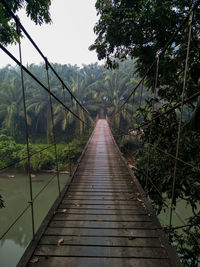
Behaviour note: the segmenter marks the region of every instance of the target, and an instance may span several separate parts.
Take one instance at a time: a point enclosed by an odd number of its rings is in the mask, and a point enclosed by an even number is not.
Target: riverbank
[[[79,139],[75,139],[68,144],[64,143],[60,143],[56,145],[57,155],[55,155],[55,148],[53,144],[31,144],[31,142],[29,146],[30,158],[30,164],[31,172],[37,172],[43,170],[52,170],[57,168],[57,163],[59,170],[67,169],[66,166],[76,161],[80,155],[87,141],[88,137],[84,137]],[[27,170],[27,152],[26,145],[16,143],[13,138],[5,135],[0,135],[0,170],[6,169]]]

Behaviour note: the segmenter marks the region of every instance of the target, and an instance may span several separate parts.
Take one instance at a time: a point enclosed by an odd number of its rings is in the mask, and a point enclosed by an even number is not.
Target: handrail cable
[[[151,117],[153,120],[155,107],[155,102],[157,91],[158,78],[159,72],[160,58],[158,54],[156,62],[156,70],[155,79],[154,90],[153,105],[152,103]],[[146,184],[145,188],[147,189],[148,183],[149,170],[150,156],[150,146],[149,144],[148,146],[148,150],[147,163],[146,180]],[[150,144],[151,143],[152,129],[152,122],[150,126],[149,137],[149,141],[148,143]]]
[[[186,162],[178,157],[175,156],[170,153],[165,151],[159,147],[152,144],[148,144],[150,145],[157,150],[161,152],[174,159],[178,159],[176,160],[179,161],[184,164],[188,166],[189,167],[196,169],[198,171],[200,171],[200,168],[191,164],[187,162]]]
[[[181,133],[182,120],[183,114],[184,99],[185,95],[186,87],[186,82],[188,70],[188,65],[190,48],[191,42],[192,24],[193,16],[193,12],[190,13],[189,22],[188,36],[187,49],[185,63],[184,75],[183,80],[182,96],[181,103],[181,108],[179,121],[178,130],[177,142],[176,149],[176,157],[174,166],[173,181],[172,190],[171,205],[170,214],[169,227],[171,227],[172,223],[173,208],[172,207],[174,200],[175,191],[176,181],[177,163],[177,159],[179,155],[179,149]]]
[[[127,136],[129,133],[130,132],[136,130],[140,130],[142,127],[147,126],[153,121],[154,121],[166,115],[171,113],[178,108],[180,108],[182,103],[183,102],[180,102],[176,104],[172,107],[162,113],[158,115],[154,116],[154,118],[146,122],[141,124],[137,127],[132,129],[127,132]],[[199,96],[200,96],[200,91],[196,93],[195,93],[191,96],[185,99],[184,98],[183,104],[186,104],[190,102]]]
[[[143,94],[144,86],[144,79],[143,82],[141,84],[141,91],[140,98],[139,107],[141,107]]]
[[[13,18],[15,20],[16,24],[18,24],[21,29],[24,33],[35,48],[38,52],[40,55],[48,65],[59,80],[71,96],[73,98],[74,98],[77,103],[84,111],[85,112],[91,117],[89,112],[80,102],[74,95],[67,86],[59,75],[47,59],[39,48],[21,23],[19,19],[13,12],[9,7],[7,3],[3,0],[0,0],[6,9]]]
[[[58,160],[57,151],[56,136],[55,131],[54,116],[52,102],[52,97],[50,93],[51,91],[50,82],[48,66],[47,61],[46,62],[46,69],[47,81],[49,92],[49,101],[51,117],[51,123],[53,136],[54,150],[56,165],[56,173],[57,177],[58,187],[59,195],[61,191],[60,184],[60,179],[58,169]]]
[[[157,150],[158,150],[163,153],[174,159],[176,159],[176,157],[170,153],[163,150],[161,148],[150,143],[146,143],[151,146]],[[196,169],[198,171],[200,171],[200,167],[195,166],[185,161],[178,157],[177,160],[186,165],[189,167]],[[129,134],[131,133],[127,134],[129,133],[125,133],[123,134],[114,134],[113,136],[118,138],[121,137],[128,136],[130,137],[142,135],[144,133],[138,133],[135,135]],[[117,131],[118,129],[114,127],[112,125],[112,128],[115,128]],[[123,133],[122,129],[119,130]],[[109,123],[110,124],[111,124],[110,120]]]

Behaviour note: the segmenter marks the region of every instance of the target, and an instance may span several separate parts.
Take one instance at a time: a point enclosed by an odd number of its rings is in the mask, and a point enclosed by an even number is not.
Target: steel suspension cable
[[[33,196],[32,181],[30,169],[31,169],[31,164],[30,160],[31,160],[30,156],[29,137],[28,127],[27,116],[26,103],[25,92],[24,77],[22,65],[22,52],[21,48],[20,29],[18,23],[17,26],[17,30],[19,49],[20,66],[21,80],[22,89],[23,103],[24,114],[25,128],[26,140],[27,158],[27,168],[29,180],[30,201],[31,209],[32,230],[33,238],[34,240],[35,232],[35,226],[34,215],[33,200]]]
[[[47,60],[46,63],[46,67],[47,81],[49,92],[49,101],[51,117],[52,130],[53,136],[54,150],[56,165],[56,171],[58,187],[59,195],[61,191],[60,186],[60,181],[58,165],[57,149],[56,138],[55,131],[54,118],[52,102],[52,97],[50,93],[51,92],[50,81],[48,67]]]
[[[63,90],[63,102],[66,106],[66,99],[65,92],[65,88],[63,84],[62,88]]]
[[[172,221],[172,216],[173,210],[172,206],[174,202],[175,188],[176,182],[177,164],[177,159],[179,156],[179,150],[181,131],[182,121],[183,113],[184,99],[186,88],[186,83],[188,68],[188,64],[190,48],[191,40],[192,26],[193,12],[190,14],[189,23],[188,39],[187,46],[187,50],[185,62],[185,67],[183,81],[182,97],[181,102],[181,107],[179,123],[178,129],[178,133],[176,149],[176,157],[174,167],[173,179],[172,192],[171,204],[170,215],[169,226],[171,229]]]
[[[155,107],[155,102],[157,91],[158,78],[159,70],[160,58],[158,53],[157,57],[156,72],[155,76],[154,93],[152,107],[151,115],[153,120]],[[150,145],[148,145],[148,149],[147,164],[146,182],[146,190],[148,186],[149,171],[150,159],[150,152],[151,148]],[[151,143],[152,129],[152,122],[150,126],[149,138],[149,142],[148,143],[150,144]]]
[[[141,108],[142,100],[143,96],[144,84],[144,79],[141,84],[141,92],[140,97],[139,108]]]
[[[134,104],[135,98],[135,94],[133,94],[132,97],[132,102],[131,100],[132,106],[132,115],[131,113],[133,119],[134,109]]]

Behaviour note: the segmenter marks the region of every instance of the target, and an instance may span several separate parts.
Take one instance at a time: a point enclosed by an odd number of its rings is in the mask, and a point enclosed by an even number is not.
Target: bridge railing
[[[7,171],[9,169],[14,167],[21,162],[26,166],[29,182],[29,198],[28,202],[6,229],[2,234],[1,232],[0,240],[3,240],[10,231],[16,224],[27,212],[31,211],[31,216],[32,238],[34,238],[36,232],[35,219],[35,202],[53,181],[57,180],[58,195],[59,195],[64,184],[60,182],[60,176],[58,148],[58,139],[56,135],[55,116],[54,103],[56,103],[62,107],[61,112],[66,115],[70,114],[80,123],[83,130],[87,130],[87,134],[94,125],[94,122],[88,111],[77,97],[72,92],[68,87],[61,76],[58,73],[54,67],[44,55],[25,28],[21,23],[19,19],[12,11],[4,0],[0,0],[4,7],[14,20],[16,24],[16,33],[18,37],[19,55],[19,59],[9,51],[6,47],[1,44],[0,45],[1,50],[19,66],[22,91],[23,106],[26,143],[26,150],[23,157],[16,161],[11,163],[4,167],[0,168],[0,173]],[[48,99],[48,103],[46,109],[50,111],[49,122],[51,131],[49,144],[42,147],[36,151],[32,151],[30,140],[30,129],[28,121],[27,102],[26,82],[25,81],[26,76],[29,76],[37,85],[42,95],[44,92],[44,97],[40,100]],[[54,150],[55,169],[48,179],[48,181],[37,191],[33,190],[33,184],[32,161],[35,155],[40,155],[41,158],[44,157],[47,150]],[[44,81],[39,80],[30,70],[29,68],[24,66],[22,60],[23,53],[21,43],[21,37],[22,31],[31,44],[44,61],[44,65],[46,72],[46,80]],[[62,98],[54,93],[51,87],[50,75],[52,74],[56,77],[60,84]],[[73,152],[73,145],[68,140],[67,148],[69,157],[66,158],[66,162],[71,170],[72,159],[69,152]],[[83,117],[76,113],[73,108],[74,104],[78,106],[86,116]],[[47,203],[48,199],[46,199]]]
[[[188,75],[190,50],[194,13],[199,6],[200,1],[197,1],[191,8],[184,20],[166,44],[164,48],[159,50],[155,55],[155,59],[137,85],[125,99],[122,95],[123,102],[119,103],[117,111],[112,114],[108,120],[113,131],[115,137],[119,143],[123,144],[124,153],[130,161],[130,166],[135,171],[150,197],[154,200],[154,204],[157,203],[157,209],[160,213],[158,206],[162,203],[163,210],[169,210],[169,222],[166,228],[169,234],[175,230],[180,229],[185,229],[193,240],[194,247],[198,248],[200,244],[199,239],[199,226],[197,222],[199,217],[199,212],[195,203],[190,208],[194,211],[195,219],[193,223],[188,223],[185,219],[185,214],[177,209],[176,204],[178,201],[177,185],[180,181],[177,177],[181,172],[182,168],[187,169],[187,173],[183,173],[185,180],[192,172],[197,178],[200,173],[200,166],[191,161],[188,161],[182,158],[183,149],[180,149],[180,145],[184,143],[184,139],[189,137],[181,134],[186,127],[184,123],[187,117],[188,106],[194,106],[195,102],[197,106],[195,111],[197,111],[199,103],[198,98],[200,95],[200,90],[192,94],[187,92],[188,98],[186,95],[188,83],[187,82]],[[187,29],[187,40],[185,52],[185,60],[183,74],[181,78],[183,82],[181,94],[179,103],[177,103],[160,100],[159,90],[164,88],[159,88],[159,79],[161,79],[161,63],[167,50],[168,53],[173,46],[175,40],[184,29]],[[164,195],[162,191],[162,181],[155,181],[154,176],[155,169],[152,164],[162,165],[165,164],[169,174],[169,181],[167,187],[171,188],[171,192]],[[159,136],[166,136],[173,127],[172,141],[173,149],[169,150],[169,146],[158,140]],[[134,149],[143,153],[143,165],[142,169],[138,169],[137,162],[137,154],[132,153]],[[146,80],[150,74],[155,76],[153,89],[147,91]],[[173,225],[173,215],[175,215],[181,225]],[[175,58],[171,58],[171,64],[176,64]],[[148,110],[146,110],[145,102],[150,103]],[[177,124],[172,127],[174,120],[177,120]],[[198,177],[196,183],[198,189],[199,178]]]

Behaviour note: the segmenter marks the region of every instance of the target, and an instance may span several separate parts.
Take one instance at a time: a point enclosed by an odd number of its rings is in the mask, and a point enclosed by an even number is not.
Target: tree
[[[2,127],[6,130],[8,134],[14,137],[16,137],[20,134],[22,129],[25,128],[22,126],[24,126],[22,122],[23,117],[22,98],[21,85],[19,77],[15,75],[16,76],[12,78],[12,80],[1,83],[0,88],[0,120],[2,124]],[[28,116],[28,121],[30,122],[29,118]]]
[[[80,102],[82,104],[87,108],[87,104],[85,101],[86,98],[88,93],[89,93],[88,87],[90,84],[88,78],[89,80],[89,76],[86,74],[87,75],[83,75],[79,73],[78,72],[75,78],[73,78],[71,90],[72,92]],[[80,135],[80,137],[83,133],[84,129],[84,125],[79,119],[75,118],[73,114],[69,112],[68,113],[67,115],[69,124],[75,123],[75,132],[76,136]],[[75,102],[72,98],[71,103],[71,108],[74,113],[81,119],[86,122],[88,118],[88,116],[78,104],[79,103]]]
[[[95,117],[99,109],[99,105],[96,91],[97,85],[104,79],[103,74],[105,70],[102,66],[99,66],[96,62],[95,64],[85,65],[80,69],[78,69],[70,75],[69,79],[70,83],[70,87],[73,93],[79,100],[83,106],[87,108],[92,117]],[[62,131],[66,131],[67,127],[73,128],[77,135],[82,134],[83,130],[83,125],[81,121],[76,118],[69,112],[64,111],[62,106],[58,105],[55,111],[55,120],[56,124],[61,126]],[[80,118],[86,122],[89,118],[79,105],[75,101],[70,98],[68,93],[66,96],[66,102],[72,111],[77,114]]]
[[[136,69],[139,75],[142,77],[155,58],[156,53],[162,49],[178,27],[186,17],[193,1],[181,0],[174,1],[168,0],[164,1],[160,0],[153,1],[133,0],[135,1],[123,0],[96,0],[96,8],[99,15],[99,20],[94,29],[97,37],[93,45],[89,46],[91,50],[96,50],[99,59],[106,59],[106,67],[116,67],[116,58],[123,60],[129,56],[136,59]],[[180,100],[180,96],[182,87],[182,79],[186,51],[187,37],[187,27],[183,28],[174,41],[171,47],[166,52],[162,59],[159,73],[162,78],[158,81],[161,88],[160,94],[169,101]],[[199,10],[194,14],[193,27],[193,31],[191,43],[191,50],[192,60],[189,61],[189,68],[191,77],[189,89],[186,96],[189,96],[199,90],[199,70],[200,63],[199,59],[200,31],[200,14]],[[149,87],[153,88],[154,82],[154,78],[155,68],[148,75],[146,82]],[[176,88],[176,94],[174,94],[174,88]]]
[[[116,112],[118,108],[120,103],[124,101],[131,91],[131,89],[135,86],[138,78],[133,75],[135,67],[134,65],[134,61],[129,58],[129,59],[124,62],[119,64],[119,69],[111,70],[105,70],[103,75],[103,79],[99,80],[95,86],[92,83],[92,87],[97,93],[97,97],[96,101],[99,101],[99,106],[103,109],[105,114],[109,116]],[[120,121],[130,119],[130,114],[132,110],[132,105],[128,105],[127,112],[123,112],[120,116],[116,116],[112,119],[117,129],[120,125]],[[127,118],[127,113],[128,115],[129,118]]]
[[[8,6],[14,13],[18,11],[23,8],[27,11],[26,12],[27,16],[31,18],[31,20],[40,25],[44,23],[50,23],[51,21],[49,10],[51,4],[51,0],[43,0],[39,1],[31,0],[22,0],[18,1],[12,0],[7,0],[6,3]],[[15,22],[13,21],[12,17],[9,13],[4,7],[2,3],[0,1],[0,16],[1,20],[0,27],[0,40],[2,44],[7,45],[17,41],[16,28]]]
[[[35,127],[35,131],[39,131],[40,134],[45,131],[46,133],[46,139],[47,143],[51,143],[52,133],[52,125],[51,112],[51,108],[49,98],[49,94],[45,91],[44,90],[39,88],[39,89],[34,91],[33,93],[33,97],[29,97],[27,101],[27,112],[34,122],[32,123]],[[56,89],[53,89],[52,92],[56,91]],[[54,106],[52,102],[52,104],[52,109]]]

